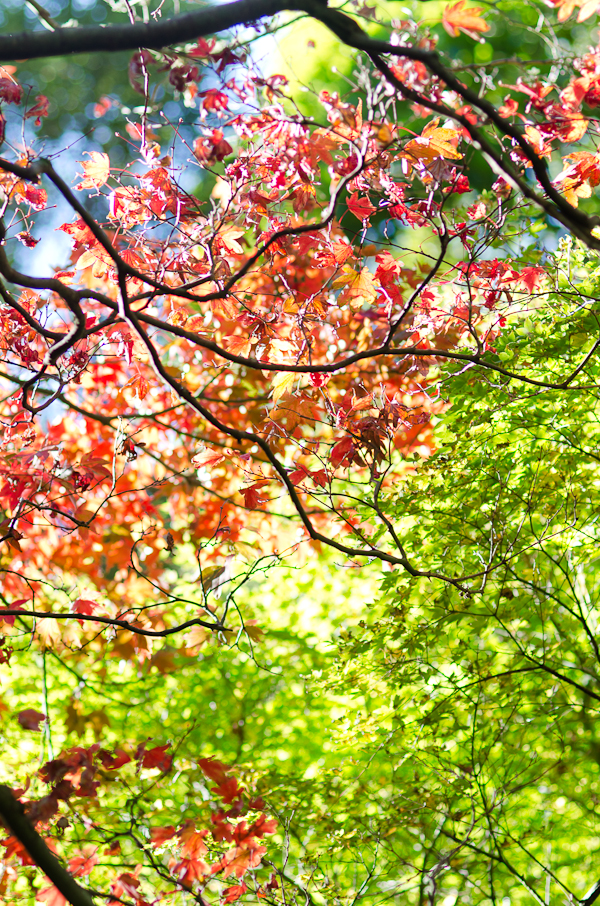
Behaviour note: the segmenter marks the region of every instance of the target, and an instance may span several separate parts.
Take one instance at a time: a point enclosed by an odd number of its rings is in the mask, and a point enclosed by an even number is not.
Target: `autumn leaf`
[[[345,287],[338,299],[338,304],[349,303],[352,310],[357,311],[365,304],[372,304],[376,298],[379,288],[373,275],[366,265],[358,272],[346,264],[341,274],[332,283],[334,289]]]
[[[220,451],[214,450],[208,447],[206,447],[195,455],[192,460],[192,464],[197,468],[209,468],[218,464],[223,461],[225,457]]]
[[[216,564],[202,569],[200,577],[202,587],[204,592],[207,593],[216,588],[221,584],[219,580],[223,577],[226,571],[226,565],[220,564]]]
[[[266,498],[262,496],[260,492],[263,484],[257,483],[247,487],[241,488],[240,491],[244,498],[244,506],[249,509],[255,509],[266,502]]]
[[[92,615],[98,606],[98,602],[86,599],[78,598],[71,605],[71,612],[86,615]],[[83,626],[85,622],[82,620],[78,620],[79,624]]]
[[[163,772],[167,772],[171,769],[173,758],[172,754],[167,754],[167,751],[170,747],[170,743],[162,746],[158,746],[144,752],[142,760],[142,767],[150,769],[157,768]]]
[[[535,292],[538,288],[540,283],[546,275],[546,271],[543,267],[529,266],[523,269],[519,275],[519,279],[525,286],[529,293]]]
[[[476,7],[466,8],[467,0],[458,0],[456,4],[446,6],[443,12],[442,25],[451,37],[458,37],[461,31],[476,40],[478,33],[484,33],[490,30],[490,25],[480,16],[484,8]]]
[[[150,835],[152,844],[154,847],[158,847],[174,837],[176,833],[176,830],[174,826],[170,825],[165,827],[156,827],[150,829]]]
[[[98,755],[105,770],[116,770],[128,763],[133,759],[122,749],[117,749],[113,754],[105,750],[100,750]]]
[[[36,894],[36,900],[43,902],[48,906],[65,906],[68,902],[67,900],[53,884],[51,886],[40,889]]]
[[[2,77],[0,80],[0,100],[7,103],[20,104],[23,96],[23,88],[15,80],[9,77]]]
[[[457,160],[462,158],[462,154],[457,151],[455,146],[461,137],[460,133],[453,129],[437,127],[440,119],[436,119],[425,127],[421,135],[414,139],[410,140],[404,148],[400,156],[409,164],[418,163],[426,167],[430,166],[436,158],[440,158]]]
[[[47,719],[45,714],[30,708],[20,711],[17,715],[18,724],[25,729],[36,732],[40,732],[40,723]]]
[[[225,804],[231,803],[238,798],[242,791],[235,777],[227,777],[217,786],[211,788],[211,791],[221,798]]]
[[[265,814],[261,814],[251,827],[251,830],[255,836],[262,837],[268,834],[272,834],[276,832],[278,824],[276,818],[267,818]]]
[[[165,675],[177,671],[176,656],[178,650],[165,645],[163,648],[153,653],[150,659],[146,662],[148,669],[155,668],[160,674]]]
[[[238,241],[244,234],[244,230],[242,230],[231,227],[223,230],[218,234],[217,239],[220,246],[222,246],[225,251],[236,254],[243,254],[243,248]]]
[[[169,864],[170,870],[183,884],[190,885],[197,881],[201,881],[206,873],[210,870],[202,861],[195,859],[182,859],[178,862],[173,859]]]
[[[37,126],[41,125],[41,117],[45,117],[49,115],[49,101],[47,97],[41,95],[36,97],[36,103],[25,112],[24,119],[35,118],[35,125]]]
[[[254,848],[239,848],[230,851],[225,854],[219,863],[211,869],[215,873],[222,870],[224,879],[234,873],[238,879],[242,877],[245,872],[252,868],[256,868],[260,863],[264,854],[267,851],[265,846],[257,846]]]
[[[184,638],[185,644],[187,649],[199,649],[210,637],[210,631],[198,624],[193,626]]]
[[[354,445],[352,437],[348,435],[334,445],[330,454],[330,459],[333,466],[336,468],[348,463],[348,459],[354,450]]]
[[[265,634],[265,629],[255,624],[258,622],[255,620],[247,620],[245,623],[244,628],[247,634],[251,640],[258,643],[262,641]]]
[[[82,164],[84,172],[84,179],[75,187],[77,190],[90,189],[98,189],[105,184],[109,177],[110,173],[110,160],[108,154],[101,152],[93,151],[89,153],[90,161],[78,161]]]
[[[297,374],[293,372],[277,372],[272,381],[272,397],[275,404],[287,393],[290,392],[298,378]]]
[[[587,1],[582,3],[577,17],[577,21],[581,22],[587,19],[597,12],[599,8],[599,4],[598,0],[585,0]]]
[[[182,844],[181,854],[185,858],[190,858],[197,859],[208,851],[204,840],[210,831],[204,829],[197,831],[194,821],[188,820],[178,833],[179,838]]]
[[[68,869],[70,873],[76,877],[86,876],[89,875],[92,869],[98,863],[97,846],[90,844],[86,844],[81,851],[77,851],[68,863]]]
[[[209,758],[198,759],[198,765],[204,774],[210,779],[219,784],[224,782],[230,769],[229,766],[215,759]]]
[[[370,216],[376,212],[377,208],[372,204],[367,196],[359,197],[358,192],[355,191],[347,201],[348,208],[363,224],[368,223]]]
[[[232,336],[223,337],[223,347],[233,355],[248,357],[252,348],[249,336],[238,336],[234,335]]]
[[[223,895],[223,902],[228,904],[237,900],[246,892],[248,888],[243,881],[241,885],[232,885],[227,888],[226,889]]]

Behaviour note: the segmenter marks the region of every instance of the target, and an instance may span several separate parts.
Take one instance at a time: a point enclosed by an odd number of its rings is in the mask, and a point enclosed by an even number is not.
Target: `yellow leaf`
[[[297,378],[296,374],[292,372],[280,372],[275,375],[272,382],[273,390],[273,400],[276,405],[281,397],[291,390]]]
[[[203,590],[207,593],[219,585],[219,580],[223,575],[226,569],[224,565],[213,565],[213,566],[206,568],[201,571],[201,581]]]
[[[343,273],[334,282],[333,287],[346,286],[338,300],[339,303],[348,302],[352,310],[356,311],[361,308],[364,303],[371,304],[376,298],[379,287],[373,275],[365,265],[359,273],[350,267],[345,267]]]
[[[239,254],[243,253],[243,248],[237,240],[244,235],[244,231],[233,228],[227,228],[218,234],[220,242],[224,247],[227,250],[233,253]]]
[[[99,188],[106,183],[110,174],[110,161],[107,153],[93,151],[89,152],[90,160],[85,162],[80,161],[83,167],[84,173],[84,178],[81,183],[75,187],[79,190],[89,188]]]

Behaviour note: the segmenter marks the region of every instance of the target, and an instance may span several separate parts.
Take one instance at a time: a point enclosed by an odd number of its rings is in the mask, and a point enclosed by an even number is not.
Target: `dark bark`
[[[15,798],[10,787],[0,784],[0,817],[11,833],[25,848],[37,866],[41,869],[60,892],[73,906],[95,906],[92,896],[87,890],[80,886],[61,864],[31,823],[25,814],[22,806]]]
[[[283,0],[236,0],[226,4],[202,8],[192,13],[153,21],[122,25],[61,28],[51,31],[44,30],[10,35],[0,36],[0,62],[84,53],[110,52],[134,50],[142,47],[156,49],[192,40],[196,38],[221,32],[237,25],[273,15],[282,10],[302,8],[302,4],[288,3]]]

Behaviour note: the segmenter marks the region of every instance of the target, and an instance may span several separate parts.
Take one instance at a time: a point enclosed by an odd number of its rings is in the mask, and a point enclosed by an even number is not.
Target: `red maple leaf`
[[[354,192],[347,201],[347,205],[349,209],[363,224],[369,221],[370,216],[376,212],[377,208],[370,202],[369,198],[365,196],[359,197],[358,192]]]
[[[220,842],[224,841],[229,842],[233,842],[233,827],[227,820],[223,810],[220,810],[211,816],[211,821],[215,826],[212,832],[212,837],[216,842]]]
[[[211,791],[217,794],[222,799],[224,803],[229,804],[239,797],[242,791],[235,777],[227,777],[220,785],[215,787],[211,787]]]
[[[24,113],[24,119],[35,118],[35,125],[38,126],[41,124],[41,117],[46,117],[49,113],[49,101],[47,97],[41,95],[36,97],[36,103]]]
[[[274,834],[278,825],[276,818],[267,818],[264,812],[253,824],[250,829],[254,836],[261,837],[267,834]]]
[[[22,101],[23,90],[20,85],[9,78],[4,77],[0,79],[0,100],[10,103],[18,104]]]
[[[258,846],[253,848],[237,848],[226,853],[224,855],[220,861],[211,867],[211,873],[215,874],[223,870],[223,877],[227,877],[234,873],[239,879],[248,869],[257,867],[260,863],[263,855],[266,851],[266,847],[262,846]]]
[[[98,602],[85,599],[77,598],[71,605],[72,612],[87,615],[93,615],[94,609],[98,606]],[[79,624],[83,626],[84,622],[83,620],[78,620]]]
[[[200,881],[209,871],[208,867],[202,861],[194,859],[183,859],[179,861],[173,860],[169,863],[169,867],[173,874],[183,883],[190,886],[194,881]]]
[[[14,856],[20,861],[21,865],[34,865],[35,863],[21,842],[12,836],[0,841],[5,848],[4,859],[7,861]]]
[[[84,876],[89,875],[92,869],[98,863],[97,847],[90,844],[84,846],[82,851],[76,853],[68,862],[68,870],[75,876]]]
[[[259,482],[248,487],[240,489],[240,491],[244,498],[244,505],[249,509],[255,509],[266,502],[266,498],[262,497],[260,492],[262,488],[262,486]]]
[[[170,743],[163,746],[158,746],[151,749],[144,753],[142,760],[142,767],[151,769],[157,768],[166,773],[171,769],[173,758],[172,754],[166,755],[167,751],[170,747]]]
[[[210,779],[219,784],[225,780],[230,769],[229,766],[215,759],[207,758],[199,759],[198,765],[204,774]]]
[[[45,714],[34,709],[26,709],[18,713],[17,718],[20,725],[25,729],[36,732],[40,732],[40,723],[47,719]]]
[[[176,830],[174,826],[170,825],[165,827],[156,827],[150,829],[150,833],[152,845],[156,847],[173,838],[176,834]]]
[[[113,754],[105,750],[101,750],[98,752],[98,756],[105,770],[115,770],[127,763],[131,761],[131,757],[121,749],[117,749]]]

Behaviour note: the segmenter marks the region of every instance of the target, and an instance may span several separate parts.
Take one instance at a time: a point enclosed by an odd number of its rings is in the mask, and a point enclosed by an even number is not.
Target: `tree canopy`
[[[242,0],[209,6],[173,0],[7,1],[0,13],[0,729],[1,902],[57,906],[266,903],[272,906],[591,904],[600,896],[599,604],[600,171],[598,2],[396,3]]]

